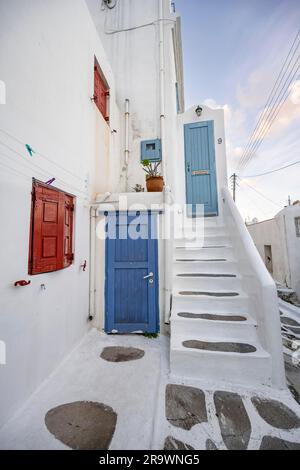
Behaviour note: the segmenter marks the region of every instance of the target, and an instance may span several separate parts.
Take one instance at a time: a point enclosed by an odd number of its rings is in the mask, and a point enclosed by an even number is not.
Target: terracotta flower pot
[[[162,176],[154,176],[156,177],[151,177],[147,178],[146,183],[148,193],[149,192],[162,192],[164,187],[164,181]]]

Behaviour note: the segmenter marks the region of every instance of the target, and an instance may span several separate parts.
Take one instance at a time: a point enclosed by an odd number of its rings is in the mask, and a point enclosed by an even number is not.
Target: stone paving
[[[166,390],[166,418],[172,426],[190,431],[198,425],[198,434],[200,444],[202,435],[210,435],[205,444],[206,450],[226,449],[231,450],[247,450],[252,439],[251,449],[270,450],[274,449],[283,450],[293,450],[300,449],[300,419],[298,414],[287,406],[279,401],[255,396],[251,398],[247,395],[242,396],[237,393],[222,391],[212,392],[214,407],[213,414],[206,409],[206,395],[203,391],[193,387],[173,384],[168,384]],[[165,441],[165,449],[203,449],[201,445],[195,446],[195,432],[189,436],[186,432],[182,441],[170,434]],[[262,435],[263,428],[259,422],[259,417],[264,421],[266,430],[269,430],[270,435]],[[290,431],[290,440],[281,437],[285,431]],[[214,416],[217,418],[221,440],[217,437],[218,433]],[[208,423],[208,428],[200,428],[199,423]],[[281,431],[278,435],[274,435],[277,430]],[[248,410],[252,403],[252,409]],[[209,421],[206,416],[210,416]]]
[[[152,340],[137,335],[129,336],[106,336],[93,329],[80,345],[13,419],[0,430],[0,449],[46,449],[129,450],[260,450],[300,450],[300,408],[288,390],[278,391],[267,388],[252,390],[220,383],[210,384],[193,381],[172,381],[169,376],[169,340],[165,336]]]

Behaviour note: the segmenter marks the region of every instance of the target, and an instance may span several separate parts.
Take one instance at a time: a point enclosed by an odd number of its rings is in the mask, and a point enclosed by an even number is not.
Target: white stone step
[[[222,226],[219,227],[215,226],[203,227],[199,226],[195,227],[191,226],[187,226],[177,230],[175,235],[180,238],[192,239],[199,238],[221,237],[227,237],[229,236],[228,232],[226,228]]]
[[[173,310],[171,318],[171,335],[178,333],[182,336],[199,337],[205,337],[207,341],[217,338],[221,341],[234,337],[245,342],[252,341],[257,342],[257,323],[246,313],[235,315],[230,313],[216,314],[210,311],[205,313],[204,318],[201,318],[202,313],[196,312],[181,312]]]
[[[238,313],[242,311],[249,311],[249,299],[247,295],[241,291],[238,291],[238,296],[224,296],[202,295],[188,295],[184,294],[180,291],[173,289],[172,302],[172,308],[178,311],[190,311],[190,308],[201,309],[201,311],[214,311],[215,313],[227,311],[234,313]],[[221,291],[212,291],[209,293],[228,294],[232,292],[224,289]]]
[[[238,263],[235,261],[219,261],[213,260],[209,262],[203,261],[193,261],[190,260],[186,261],[174,261],[173,266],[173,270],[174,274],[182,273],[207,273],[220,274],[225,273],[234,274],[238,272]]]
[[[183,290],[206,290],[211,291],[215,290],[219,291],[223,289],[235,291],[239,291],[242,287],[242,282],[241,278],[236,275],[232,274],[221,274],[199,273],[176,273],[173,278],[173,288],[178,291]]]
[[[171,377],[177,378],[187,378],[203,380],[210,382],[220,382],[254,386],[264,385],[266,386],[271,384],[271,359],[269,354],[260,347],[257,343],[253,344],[256,348],[255,352],[248,353],[244,354],[235,352],[225,352],[191,349],[183,346],[183,341],[194,340],[208,342],[205,336],[196,338],[193,336],[185,336],[172,334],[171,339],[171,352],[170,356],[171,370]],[[232,338],[226,342],[240,343],[240,339]],[[214,342],[218,342],[217,337]]]
[[[176,246],[174,250],[174,260],[187,260],[192,259],[197,260],[219,259],[226,260],[226,261],[235,259],[234,253],[232,247],[218,246],[217,245],[212,247],[208,247],[206,246],[202,248],[196,247],[180,247]]]
[[[230,237],[228,235],[220,233],[217,232],[217,233],[203,237],[202,237],[198,240],[195,236],[192,240],[184,237],[176,238],[173,245],[178,246],[190,245],[195,246],[212,246],[221,245],[230,246],[232,245]]]

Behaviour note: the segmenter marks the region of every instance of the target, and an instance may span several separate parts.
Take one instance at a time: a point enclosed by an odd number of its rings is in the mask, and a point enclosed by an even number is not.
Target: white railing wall
[[[239,269],[243,278],[243,286],[249,296],[249,312],[256,320],[258,324],[258,336],[263,347],[272,356],[272,386],[282,389],[286,387],[283,357],[279,308],[276,286],[272,278],[266,268],[257,250],[233,199],[228,188],[223,188],[222,190],[224,221],[233,241],[233,246],[239,265]]]

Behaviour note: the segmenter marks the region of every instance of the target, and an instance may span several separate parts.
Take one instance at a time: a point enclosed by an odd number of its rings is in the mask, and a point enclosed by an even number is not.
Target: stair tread
[[[178,273],[174,276],[177,278],[213,278],[211,279],[227,278],[240,279],[240,277],[238,274],[220,273],[214,274],[216,273]]]
[[[171,321],[175,320],[192,322],[195,321],[199,321],[203,322],[203,321],[223,323],[239,323],[244,325],[247,324],[254,325],[256,324],[252,318],[245,314],[234,314],[204,313],[182,312],[172,312]]]
[[[204,343],[219,344],[217,343],[240,344],[246,344],[245,342],[239,338],[233,337],[228,338],[228,337],[222,339],[218,338],[211,338],[208,340],[204,337],[199,337],[198,334],[196,338],[190,335],[180,335],[176,334],[171,339],[171,350],[180,350],[186,353],[186,354],[190,353],[199,355],[206,354],[212,354],[217,356],[224,355],[229,356],[250,357],[262,357],[269,358],[270,356],[268,352],[264,350],[260,344],[254,341],[250,341],[247,343],[251,346],[255,347],[256,351],[247,353],[241,353],[229,351],[220,351],[203,349],[189,348],[186,347],[182,344],[187,341],[198,341]]]
[[[231,290],[221,289],[223,290],[217,290],[219,289],[201,291],[201,290],[197,291],[193,290],[194,291],[189,291],[192,293],[186,294],[181,293],[184,292],[189,292],[187,291],[183,291],[178,289],[174,290],[173,291],[173,295],[176,297],[182,298],[186,297],[189,298],[193,297],[198,298],[198,299],[202,297],[214,298],[248,298],[247,294],[238,288],[235,293]]]

